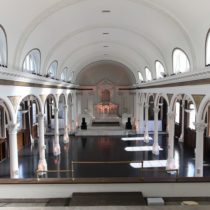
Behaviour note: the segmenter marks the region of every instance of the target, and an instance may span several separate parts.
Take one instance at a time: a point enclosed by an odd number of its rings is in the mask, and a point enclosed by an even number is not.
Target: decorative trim
[[[48,95],[42,95],[44,94],[40,95],[39,95],[43,104],[45,103],[47,96]]]
[[[192,94],[192,96],[195,102],[197,110],[199,109],[200,104],[202,100],[205,96],[205,95],[196,94]]]
[[[20,101],[21,96],[7,96],[11,102],[12,106],[13,104],[14,111],[16,111],[19,104],[19,99]]]
[[[173,94],[167,94],[168,100],[169,100],[169,104],[170,104],[173,96]]]
[[[196,122],[198,123],[194,123],[196,132],[204,132],[205,128],[206,128],[207,124],[203,122]]]

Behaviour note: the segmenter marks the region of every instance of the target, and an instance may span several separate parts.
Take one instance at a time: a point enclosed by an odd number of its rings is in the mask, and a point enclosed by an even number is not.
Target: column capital
[[[183,108],[185,104],[185,100],[183,98],[181,103],[183,104],[181,105]]]
[[[158,114],[159,110],[160,111],[159,107],[154,107],[153,109],[155,114]]]
[[[54,108],[54,111],[55,113],[59,111],[59,109],[58,108]]]
[[[205,127],[206,129],[207,124],[203,122],[196,122],[195,124],[194,122],[196,132],[204,132]]]
[[[141,102],[138,103],[140,107],[141,106],[144,104]]]
[[[174,120],[175,118],[175,112],[173,111],[169,111],[167,114],[167,115],[170,120]]]
[[[144,107],[148,109],[149,108],[149,104],[147,102],[146,104],[145,102]]]
[[[19,124],[17,123],[13,123],[11,122],[7,124],[6,127],[7,127],[10,134],[16,134],[17,133]]]
[[[37,116],[39,119],[43,119],[45,115],[45,114],[40,112],[40,113],[37,114]]]

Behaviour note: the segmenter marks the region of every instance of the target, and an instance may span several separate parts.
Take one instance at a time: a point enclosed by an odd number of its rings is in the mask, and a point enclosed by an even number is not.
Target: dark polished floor
[[[150,176],[163,177],[175,176],[175,174],[171,174],[166,172],[164,167],[157,167],[147,168],[143,170],[139,168],[134,168],[127,162],[147,160],[166,160],[167,156],[166,147],[167,136],[162,133],[159,137],[159,144],[163,149],[158,156],[152,154],[152,151],[143,151],[129,152],[125,151],[125,147],[138,146],[152,146],[153,140],[146,144],[142,141],[122,141],[120,136],[108,137],[79,137],[71,136],[68,144],[63,144],[63,136],[60,137],[61,155],[56,157],[52,154],[52,136],[46,137],[46,143],[47,147],[46,152],[46,156],[49,172],[44,176],[48,177],[69,178],[67,177],[81,178],[85,178],[89,177],[93,178],[100,177],[133,177]],[[194,176],[195,167],[194,150],[185,148],[183,143],[178,143],[175,139],[175,160],[179,170],[179,176],[191,177]],[[31,178],[36,177],[36,171],[38,163],[38,145],[36,144],[32,147],[27,147],[19,152],[19,164],[20,178]],[[5,178],[9,177],[9,158],[0,163],[0,177]],[[204,162],[204,176],[210,176],[210,161]],[[62,170],[67,170],[69,171],[62,172]],[[73,160],[75,164],[71,164]],[[49,171],[53,170],[53,172]]]

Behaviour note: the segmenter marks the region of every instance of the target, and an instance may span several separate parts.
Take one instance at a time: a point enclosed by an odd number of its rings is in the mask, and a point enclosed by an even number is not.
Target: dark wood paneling
[[[32,126],[32,134],[33,138],[37,138],[38,136],[37,130],[38,126],[36,125],[34,126]]]
[[[181,125],[180,124],[176,124],[175,122],[175,137],[178,138],[180,137],[181,133]]]
[[[184,142],[185,146],[194,150],[196,146],[196,134],[195,130],[189,129],[191,128],[185,128],[184,137]]]
[[[204,160],[207,160],[208,159],[209,161],[210,157],[210,137],[204,137]]]
[[[5,160],[3,159],[7,158],[7,139],[0,139],[0,161]]]
[[[17,141],[18,151],[22,149],[24,144],[23,137],[24,139],[24,136],[22,130],[18,132],[17,135]]]

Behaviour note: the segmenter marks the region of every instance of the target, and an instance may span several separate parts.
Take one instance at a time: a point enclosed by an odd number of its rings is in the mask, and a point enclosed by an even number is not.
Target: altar
[[[106,103],[101,102],[99,103],[94,106],[94,110],[95,112],[94,114],[96,118],[110,118],[118,116],[118,110],[119,106],[116,104],[110,102]]]

